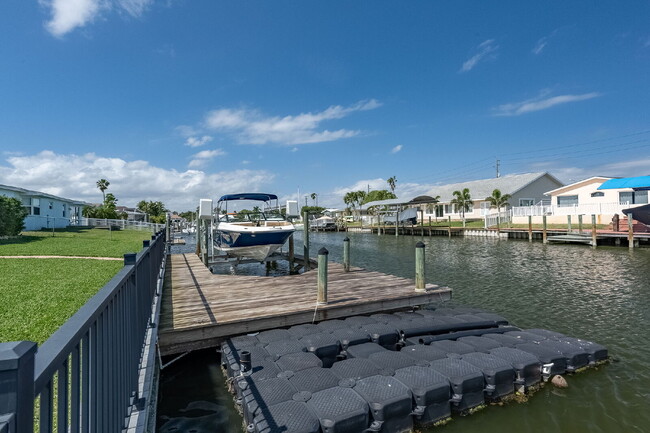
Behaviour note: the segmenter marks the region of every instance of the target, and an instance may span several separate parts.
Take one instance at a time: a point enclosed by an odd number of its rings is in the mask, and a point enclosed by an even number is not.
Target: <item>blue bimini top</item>
[[[267,201],[273,200],[277,200],[278,196],[273,194],[259,193],[241,193],[239,194],[231,194],[222,196],[218,201],[242,200]]]
[[[637,190],[650,190],[650,176],[640,176],[638,177],[631,177],[627,178],[611,179],[606,181],[597,188],[598,190],[609,189],[631,188]]]

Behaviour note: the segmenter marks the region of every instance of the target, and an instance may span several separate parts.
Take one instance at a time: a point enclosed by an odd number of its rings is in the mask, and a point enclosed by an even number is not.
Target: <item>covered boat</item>
[[[214,234],[214,244],[217,249],[231,256],[242,258],[250,258],[256,260],[263,261],[281,247],[295,230],[294,226],[281,215],[277,196],[273,194],[258,193],[226,194],[219,199],[216,211],[216,224]],[[240,201],[247,201],[255,204],[252,209],[240,208],[247,204]],[[231,209],[227,209],[229,204]]]

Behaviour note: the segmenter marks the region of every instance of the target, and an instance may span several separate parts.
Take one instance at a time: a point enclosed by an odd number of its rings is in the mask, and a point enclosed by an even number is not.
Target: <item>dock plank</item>
[[[214,346],[229,336],[304,323],[359,314],[367,314],[444,301],[451,298],[451,289],[428,284],[425,292],[416,292],[413,280],[353,267],[350,272],[345,272],[341,264],[328,263],[328,305],[317,306],[317,271],[313,270],[302,274],[274,277],[223,275],[212,274],[195,254],[175,254],[168,257],[163,288],[163,301],[159,324],[159,347],[163,355]]]

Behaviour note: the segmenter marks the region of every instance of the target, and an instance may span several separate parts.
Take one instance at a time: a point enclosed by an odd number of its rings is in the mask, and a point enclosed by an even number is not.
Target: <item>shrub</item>
[[[22,205],[21,201],[15,198],[10,198],[0,194],[0,236],[17,236],[25,227],[24,220],[28,213],[26,209]]]

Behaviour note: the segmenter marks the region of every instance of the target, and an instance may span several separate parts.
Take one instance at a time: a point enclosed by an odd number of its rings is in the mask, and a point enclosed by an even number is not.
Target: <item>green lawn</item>
[[[119,261],[109,261],[74,259],[0,259],[0,334],[0,342],[26,340],[42,343],[123,267],[123,263]]]
[[[147,231],[125,230],[110,231],[106,229],[88,228],[69,228],[56,230],[53,237],[51,231],[23,232],[21,236],[15,239],[0,240],[0,256],[21,255],[54,255],[77,256],[106,257],[120,257],[129,252],[139,252],[142,248],[142,240],[151,239],[152,233]]]
[[[26,340],[42,343],[118,272],[123,266],[123,262],[86,259],[49,259],[27,258],[16,259],[0,258],[0,342]],[[104,229],[69,228],[55,231],[53,238],[51,231],[25,232],[18,239],[0,240],[0,256],[28,255],[60,255],[65,256],[120,257],[129,252],[139,252],[142,248],[142,241],[151,238],[151,232],[128,230],[110,232]]]

